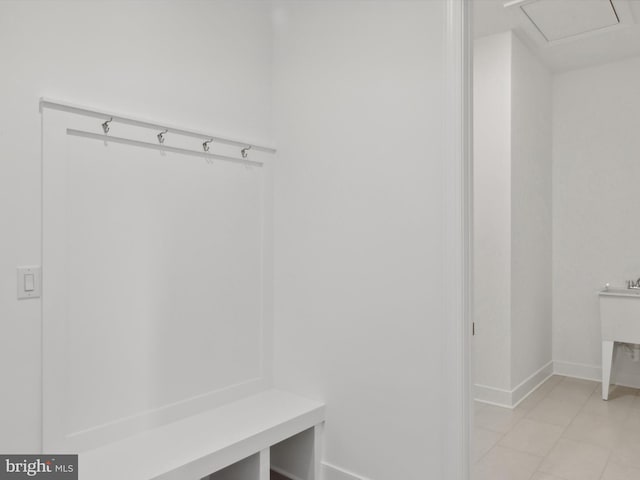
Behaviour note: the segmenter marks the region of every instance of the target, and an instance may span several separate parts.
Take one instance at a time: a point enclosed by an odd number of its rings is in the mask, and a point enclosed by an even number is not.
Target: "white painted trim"
[[[532,40],[536,42],[540,47],[547,48],[565,44],[577,41],[607,33],[627,28],[635,24],[634,16],[628,0],[612,0],[613,6],[619,21],[619,23],[609,26],[596,29],[555,40],[547,40],[538,27],[525,11],[523,8],[527,5],[539,1],[537,0],[513,0],[504,2],[504,8],[513,12],[520,20],[520,26]]]
[[[508,408],[513,408],[511,403],[512,391],[497,388],[480,384],[476,384],[473,386],[474,400],[481,403]]]
[[[475,401],[492,405],[513,409],[544,383],[550,377],[554,374],[554,368],[552,360],[550,361],[518,385],[511,390],[502,389],[480,384],[474,385],[474,389]]]
[[[323,480],[322,465],[322,461],[324,449],[324,435],[325,423],[323,422],[314,426],[313,433],[313,475],[311,480]]]
[[[554,374],[575,378],[602,382],[602,369],[600,365],[591,365],[561,361],[554,361]],[[611,383],[616,385],[634,388],[640,388],[640,370],[638,374],[618,372],[613,371]]]
[[[258,467],[259,471],[258,476],[258,480],[270,480],[270,467],[271,463],[270,458],[270,447],[261,450],[258,455]]]
[[[210,153],[189,149],[181,148],[155,143],[148,142],[127,138],[91,132],[69,128],[67,131],[67,135],[98,140],[103,142],[107,142],[122,144],[141,148],[145,148],[160,151],[176,153],[184,155],[195,156],[200,158],[204,158],[208,160],[222,160],[252,166],[262,167],[263,162]]]
[[[601,368],[602,367],[577,363],[560,361],[554,361],[554,374],[581,379],[601,381]]]
[[[225,138],[220,136],[175,126],[162,122],[152,121],[133,116],[96,108],[58,100],[42,97],[40,100],[40,113],[46,108],[68,112],[85,116],[89,116],[106,120],[111,119],[112,122],[127,124],[155,130],[167,130],[168,133],[173,133],[197,138],[203,140],[213,139],[215,142],[240,147],[250,146],[255,149],[263,152],[273,154],[277,152],[275,147],[237,139]]]
[[[472,2],[467,0],[446,0],[445,37],[445,112],[444,199],[445,219],[443,230],[445,270],[443,276],[445,310],[442,366],[446,373],[446,381],[439,387],[445,407],[441,413],[442,449],[439,453],[443,462],[442,478],[448,480],[468,480],[470,476],[470,433],[472,418],[471,350],[472,260],[472,202],[473,196],[472,163],[472,20],[471,14]]]
[[[322,466],[322,480],[372,480],[366,477],[360,476],[354,473],[330,464],[323,461]]]
[[[553,362],[550,361],[531,375],[512,390],[511,404],[515,407],[544,383],[548,379],[553,375]]]

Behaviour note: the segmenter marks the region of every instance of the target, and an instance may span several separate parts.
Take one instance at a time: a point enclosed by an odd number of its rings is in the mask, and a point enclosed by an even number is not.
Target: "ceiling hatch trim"
[[[549,47],[625,28],[635,23],[628,0],[511,0],[505,2],[504,6],[511,14],[519,17],[519,22],[526,34],[541,47]]]

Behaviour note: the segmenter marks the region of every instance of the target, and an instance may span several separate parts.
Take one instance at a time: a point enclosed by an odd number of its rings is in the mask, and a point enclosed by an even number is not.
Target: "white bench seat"
[[[79,479],[87,480],[198,480],[239,461],[261,452],[261,462],[268,461],[268,447],[311,428],[321,425],[324,420],[324,404],[279,390],[268,390],[200,414],[134,435],[99,448],[81,453],[79,457]],[[265,480],[265,473],[260,473],[260,480]],[[263,464],[260,471],[269,473]]]

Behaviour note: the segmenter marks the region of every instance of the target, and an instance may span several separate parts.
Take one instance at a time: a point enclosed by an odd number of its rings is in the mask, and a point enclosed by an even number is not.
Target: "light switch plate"
[[[20,299],[39,298],[41,295],[41,266],[24,266],[17,268],[17,298]]]

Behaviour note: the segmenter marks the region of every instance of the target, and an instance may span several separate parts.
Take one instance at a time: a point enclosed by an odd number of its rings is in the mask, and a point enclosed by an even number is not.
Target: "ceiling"
[[[473,0],[474,16],[474,36],[477,38],[513,29],[518,36],[552,71],[557,72],[597,65],[640,55],[640,0],[611,0],[618,10],[624,7],[623,2],[629,6],[633,21],[620,27],[562,41],[548,43],[536,37],[537,32],[525,15],[518,11],[520,6],[504,8],[505,0]],[[587,0],[553,0],[557,4],[562,1],[565,7],[577,6],[586,7]],[[572,28],[569,23],[566,28]]]

